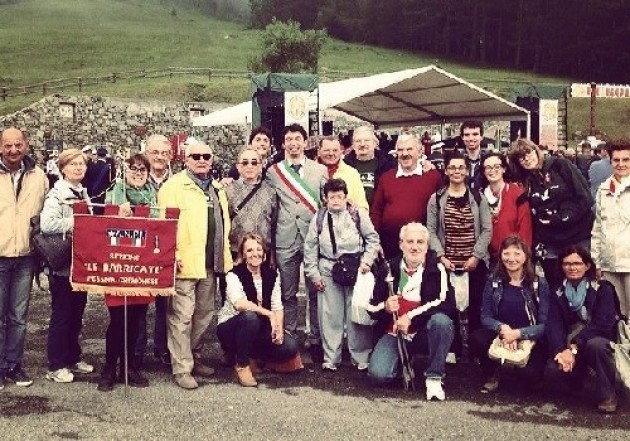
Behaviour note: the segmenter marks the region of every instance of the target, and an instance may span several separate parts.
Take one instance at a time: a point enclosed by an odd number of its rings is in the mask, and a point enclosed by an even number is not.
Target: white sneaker
[[[74,373],[86,374],[91,373],[94,371],[94,366],[91,365],[83,361],[79,361],[79,362],[73,365],[70,370]]]
[[[445,393],[443,388],[441,379],[437,378],[427,378],[425,382],[426,388],[426,397],[428,402],[435,398],[440,401],[445,401]]]
[[[337,371],[338,368],[337,367],[334,363],[330,363],[326,362],[322,364],[322,370],[326,371],[333,372]]]
[[[46,378],[57,383],[68,383],[73,382],[74,378],[73,372],[66,368],[62,368],[54,371],[50,371],[46,374]]]
[[[358,371],[366,371],[369,367],[369,363],[358,363],[356,366]]]
[[[457,363],[457,361],[456,354],[452,352],[449,352],[446,357],[445,361],[447,364],[451,364],[453,365]]]

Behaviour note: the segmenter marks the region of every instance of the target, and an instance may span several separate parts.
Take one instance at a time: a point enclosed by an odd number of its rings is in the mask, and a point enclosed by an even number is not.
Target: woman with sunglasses
[[[111,391],[117,379],[117,371],[120,361],[120,371],[118,376],[124,381],[124,364],[125,326],[127,330],[127,352],[129,359],[127,374],[128,384],[133,387],[147,387],[150,382],[140,373],[134,356],[138,333],[140,320],[146,316],[148,305],[154,300],[154,296],[146,295],[130,295],[126,297],[127,311],[125,324],[124,297],[113,295],[105,295],[105,302],[109,312],[110,320],[106,333],[105,344],[105,362],[98,385],[98,391]],[[138,206],[146,206],[155,207],[157,203],[157,197],[154,188],[148,181],[148,175],[150,168],[150,161],[143,154],[135,154],[124,162],[124,181],[119,179],[106,194],[105,200],[106,204],[119,205],[118,215],[124,217],[132,216],[134,208]],[[151,217],[158,217],[159,210],[150,210]]]
[[[549,287],[544,278],[536,276],[532,262],[530,248],[520,236],[512,235],[503,240],[499,249],[499,259],[492,276],[486,283],[483,293],[483,304],[481,314],[482,327],[471,335],[471,352],[479,361],[485,381],[481,393],[495,392],[499,386],[500,363],[490,359],[488,353],[489,348],[495,338],[499,337],[507,350],[516,350],[522,340],[531,340],[537,342],[533,348],[526,366],[519,371],[519,376],[531,385],[538,385],[543,377],[546,360],[546,342],[543,338],[548,311],[550,294]]]
[[[584,248],[572,245],[562,251],[558,258],[564,279],[560,287],[551,300],[546,328],[549,344],[549,354],[557,368],[561,381],[567,381],[567,386],[573,391],[581,389],[589,376],[589,369],[595,372],[595,390],[598,402],[598,410],[603,413],[614,413],[617,407],[616,386],[616,372],[611,343],[616,341],[617,322],[620,316],[619,306],[614,287],[610,282],[603,280],[597,283],[595,265],[590,255]]]
[[[236,180],[226,187],[230,216],[233,220],[229,237],[232,254],[236,256],[242,237],[247,233],[257,233],[264,239],[267,250],[272,247],[272,222],[276,215],[277,209],[277,203],[275,191],[268,182],[262,180],[263,162],[259,152],[252,146],[246,146],[238,155],[236,166],[241,179]]]
[[[577,167],[564,158],[553,156],[545,157],[539,147],[529,139],[518,139],[513,145],[509,154],[510,165],[516,179],[522,184],[530,204],[533,217],[533,239],[535,254],[540,262],[552,291],[558,288],[563,278],[557,262],[560,251],[570,244],[576,244],[586,249],[590,248],[591,229],[593,225],[594,215],[592,208],[594,202],[588,184]]]
[[[532,223],[530,207],[522,188],[516,183],[508,183],[505,179],[508,168],[507,160],[503,154],[493,152],[484,156],[481,160],[481,186],[483,194],[486,198],[492,217],[492,237],[489,248],[491,259],[491,268],[495,265],[499,258],[499,248],[504,239],[511,235],[517,235],[521,237],[530,249],[532,244]]]

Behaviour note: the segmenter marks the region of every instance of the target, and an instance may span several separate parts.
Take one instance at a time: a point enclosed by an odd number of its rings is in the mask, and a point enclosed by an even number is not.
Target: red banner
[[[122,295],[174,295],[177,219],[147,218],[138,217],[98,216],[86,214],[79,214],[75,212],[74,219],[71,282],[73,289],[92,293]]]

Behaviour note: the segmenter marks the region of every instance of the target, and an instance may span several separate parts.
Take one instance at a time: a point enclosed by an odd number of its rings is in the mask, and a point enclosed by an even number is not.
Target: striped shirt
[[[473,254],[473,249],[476,241],[475,237],[474,218],[468,198],[468,193],[461,197],[456,197],[448,196],[445,208],[444,219],[445,244],[444,248],[446,257],[456,266],[462,266]]]

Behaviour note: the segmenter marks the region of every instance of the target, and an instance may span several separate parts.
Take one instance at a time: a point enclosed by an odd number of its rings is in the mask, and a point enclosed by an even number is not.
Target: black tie
[[[292,164],[291,167],[298,175],[302,166],[301,164]]]

